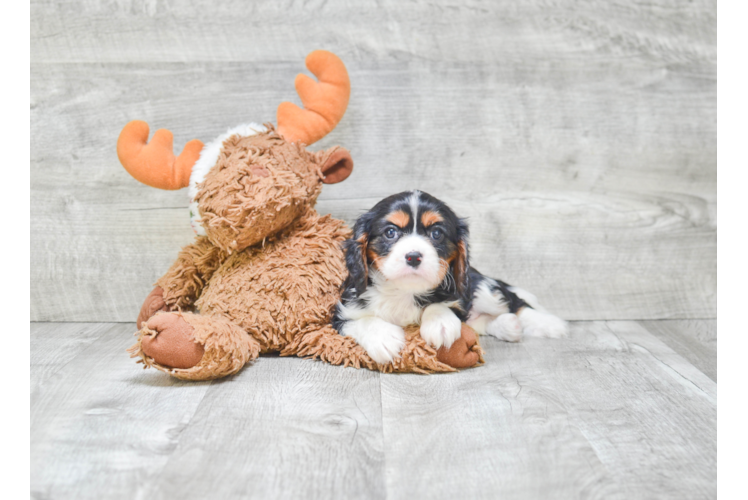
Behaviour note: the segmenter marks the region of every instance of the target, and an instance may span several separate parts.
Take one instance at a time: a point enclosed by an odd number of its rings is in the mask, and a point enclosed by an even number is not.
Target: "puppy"
[[[501,340],[515,342],[526,336],[558,338],[567,335],[567,323],[538,307],[535,297],[527,292],[483,275],[469,265],[468,250],[468,227],[464,219],[459,219],[447,205],[427,193],[411,191],[393,195],[379,202],[355,222],[353,238],[344,242],[345,257],[349,274],[343,285],[341,300],[336,304],[332,326],[342,335],[353,337],[377,363],[386,364],[398,356],[405,343],[404,326],[419,324],[421,337],[434,348],[449,347],[460,337],[461,322],[467,322],[477,333],[491,335]]]

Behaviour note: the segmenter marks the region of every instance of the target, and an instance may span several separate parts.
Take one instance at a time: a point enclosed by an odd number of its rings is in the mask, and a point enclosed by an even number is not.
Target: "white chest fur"
[[[422,308],[415,302],[416,292],[402,289],[381,282],[367,288],[361,297],[366,307],[352,304],[345,306],[341,306],[341,315],[346,319],[355,320],[367,317],[377,317],[389,323],[403,327],[414,324],[420,324],[422,312]]]
[[[373,287],[364,294],[368,300],[369,305],[366,309],[370,314],[380,318],[390,323],[404,327],[413,324],[419,324],[421,320],[422,308],[417,305],[415,301],[415,295],[411,292],[386,288],[382,289]]]

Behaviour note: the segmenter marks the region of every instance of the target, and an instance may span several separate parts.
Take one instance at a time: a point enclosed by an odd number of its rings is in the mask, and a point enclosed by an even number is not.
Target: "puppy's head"
[[[346,243],[346,261],[351,279],[359,295],[365,290],[370,276],[378,280],[382,279],[398,288],[420,293],[442,286],[462,293],[467,285],[468,257],[468,228],[464,220],[458,218],[451,209],[439,200],[428,194],[417,191],[409,191],[390,196],[377,203],[371,210],[359,218],[354,227],[354,238]]]

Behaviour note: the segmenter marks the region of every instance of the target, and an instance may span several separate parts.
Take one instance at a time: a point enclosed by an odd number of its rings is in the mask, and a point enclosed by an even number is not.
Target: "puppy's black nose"
[[[423,255],[419,252],[415,252],[415,251],[409,253],[405,255],[406,260],[408,265],[413,267],[415,268],[419,266],[421,262],[422,256]]]

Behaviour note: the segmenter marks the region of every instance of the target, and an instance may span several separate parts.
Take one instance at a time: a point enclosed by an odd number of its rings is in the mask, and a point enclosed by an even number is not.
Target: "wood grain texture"
[[[382,405],[386,453],[388,498],[428,498],[443,499],[468,498],[625,498],[566,409],[563,392],[555,390],[546,373],[528,354],[523,344],[510,344],[484,337],[481,341],[490,362],[478,369],[461,372],[452,377],[382,376]]]
[[[254,365],[245,368],[239,375],[215,383],[200,405],[190,426],[180,436],[180,443],[161,473],[161,477],[144,490],[147,498],[258,498],[303,498],[316,499],[339,498],[385,498],[385,486],[382,480],[384,463],[379,373],[331,366],[320,362],[295,358],[261,357]]]
[[[32,1],[31,52],[34,61],[52,62],[297,61],[318,46],[329,47],[347,60],[380,59],[400,60],[421,59],[474,62],[537,59],[546,62],[569,57],[569,49],[593,51],[601,57],[612,56],[661,59],[676,63],[707,60],[716,61],[716,1],[700,0],[687,3],[660,1],[630,4],[587,0],[574,2],[554,0],[530,0],[523,2],[472,0],[422,1],[293,1],[248,3],[235,0],[217,3],[206,0],[153,1],[149,0],[64,2],[57,0]]]
[[[295,99],[292,82],[308,52],[321,46],[340,55],[348,67],[353,89],[349,109],[337,129],[314,148],[341,144],[351,150],[357,167],[345,183],[325,187],[319,209],[350,221],[383,196],[416,188],[445,199],[473,222],[473,256],[481,270],[534,291],[548,307],[569,319],[715,318],[716,314],[716,2],[710,1],[623,4],[595,1],[457,2],[355,2],[343,0],[299,2],[128,1],[124,2],[39,0],[31,3],[31,319],[39,321],[132,321],[152,285],[192,236],[186,219],[186,193],[158,191],[138,184],[120,167],[115,154],[116,136],[127,121],[139,118],[174,131],[177,150],[189,139],[209,140],[238,123],[273,121],[278,103]]]
[[[348,369],[296,358],[263,357],[237,375],[220,381],[195,383],[179,381],[154,370],[143,371],[123,350],[132,343],[133,324],[80,325],[32,324],[31,490],[33,498],[380,498],[384,497],[381,409],[378,372]],[[94,333],[100,336],[76,352],[62,348],[53,356],[55,346],[77,344]],[[47,372],[56,361],[57,369],[53,378]]]
[[[564,342],[527,341],[524,345],[537,363],[553,382],[563,399],[572,419],[594,449],[597,456],[628,498],[716,498],[717,451],[717,394],[716,383],[635,322],[599,322],[575,324],[571,338]]]
[[[612,147],[601,157],[590,157],[568,171],[560,154],[578,132],[576,126],[560,134],[554,126],[537,134],[546,143],[538,148],[520,140],[521,131],[502,126],[514,120],[485,112],[485,99],[497,94],[489,88],[474,90],[461,102],[443,112],[426,105],[414,107],[421,85],[407,80],[415,78],[424,83],[433,72],[444,71],[445,87],[433,94],[444,100],[472,77],[470,67],[450,74],[434,62],[390,68],[377,67],[359,71],[362,81],[374,82],[358,91],[369,94],[357,110],[355,101],[343,125],[322,146],[339,142],[352,149],[357,166],[347,183],[325,187],[319,209],[350,221],[383,196],[416,187],[446,200],[472,223],[474,257],[481,270],[536,292],[548,307],[570,319],[651,318],[698,318],[716,315],[716,200],[714,150],[697,128],[683,136],[673,128],[666,136],[684,142],[657,149],[664,139],[650,138],[644,129],[634,134],[626,124],[579,150],[588,153]],[[192,137],[209,139],[231,123],[272,118],[274,107],[284,96],[272,91],[290,81],[299,64],[245,65],[204,65],[196,69],[178,65],[143,66],[135,72],[133,65],[39,65],[32,68],[32,308],[33,320],[131,321],[153,282],[167,269],[179,248],[192,239],[187,221],[185,192],[162,192],[138,184],[118,165],[113,145],[122,123],[136,117],[148,120],[154,128],[168,126],[177,134],[177,148]],[[710,113],[713,96],[695,92],[676,108],[661,103],[672,91],[664,89],[641,104],[673,115],[665,120],[674,128],[689,112],[695,121]],[[579,117],[574,110],[545,110],[565,120],[608,119],[605,108],[590,109]],[[632,141],[649,141],[653,157],[631,155]],[[668,155],[676,149],[696,162],[693,171]],[[515,108],[519,100],[494,98],[493,109]],[[491,132],[501,128],[514,137],[508,146]],[[530,151],[542,151],[557,158],[525,156]],[[395,121],[383,115],[383,109],[399,110]],[[402,79],[402,88],[388,89],[389,81]],[[470,124],[481,116],[491,123]]]
[[[677,320],[673,321],[644,321],[640,323],[646,330],[652,334],[714,381],[717,382],[717,320]]]
[[[100,338],[112,329],[112,324],[90,323],[38,323],[32,325],[33,335],[30,363],[30,388],[32,396],[43,386],[46,381],[55,376],[58,371],[63,368],[74,358],[92,344],[96,343]]]
[[[133,341],[134,324],[105,325],[93,327],[89,325],[32,325],[31,335],[32,383],[31,406],[31,495],[35,498],[134,498],[148,479],[157,476],[176,446],[177,438],[190,422],[210,383],[188,383],[140,369],[124,351]],[[67,349],[59,349],[57,358],[58,368],[52,377],[47,375],[37,362],[48,367],[52,362],[51,348],[85,336],[93,328],[102,334],[77,352]],[[70,329],[79,331],[72,335]]]
[[[231,378],[209,383],[182,382],[154,370],[143,371],[123,350],[132,342],[133,324],[31,324],[31,496],[38,499],[183,498],[493,498],[524,499],[557,498],[714,498],[716,494],[716,383],[637,322],[574,322],[569,340],[529,339],[514,345],[483,337],[486,365],[454,374],[429,376],[385,375],[293,358],[263,357]],[[710,329],[710,321],[692,321],[684,329],[681,321],[657,322],[674,339]],[[712,359],[700,360],[708,370],[717,369]]]

